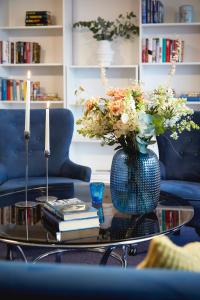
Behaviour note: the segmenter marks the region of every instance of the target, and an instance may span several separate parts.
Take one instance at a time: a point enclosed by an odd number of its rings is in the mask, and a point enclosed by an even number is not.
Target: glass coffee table
[[[55,254],[58,260],[61,253],[68,251],[90,251],[103,253],[100,264],[105,266],[110,256],[119,261],[123,267],[127,267],[127,259],[129,254],[134,254],[137,244],[150,240],[156,236],[173,233],[178,230],[192,219],[194,212],[194,208],[186,203],[181,203],[171,199],[166,200],[161,198],[157,208],[152,212],[148,214],[138,215],[133,215],[123,214],[119,212],[113,207],[110,196],[109,186],[107,186],[105,196],[102,207],[98,207],[100,226],[98,229],[92,229],[88,230],[89,235],[84,237],[83,231],[73,231],[61,238],[48,229],[43,219],[42,208],[44,204],[37,202],[36,207],[24,208],[18,207],[14,204],[25,199],[25,191],[10,192],[0,196],[0,241],[7,244],[8,248],[8,259],[12,260],[13,249],[16,248],[21,254],[22,259],[26,262],[28,261],[24,251],[24,247],[39,247],[44,249],[44,253],[32,259],[33,263],[39,262],[47,256]],[[86,201],[91,202],[89,191],[89,184],[77,184],[75,187],[75,196]],[[28,195],[29,199],[33,201],[38,197],[42,196],[45,192],[45,188],[37,188],[29,190]],[[53,187],[48,190],[50,195],[54,196],[54,189]],[[123,251],[115,251],[120,248]],[[46,246],[49,249],[47,253]]]

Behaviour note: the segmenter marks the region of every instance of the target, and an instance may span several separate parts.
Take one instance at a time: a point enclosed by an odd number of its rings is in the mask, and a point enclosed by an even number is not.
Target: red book
[[[170,62],[170,54],[171,50],[170,52],[171,48],[171,40],[167,38],[166,41],[166,62]]]
[[[10,89],[10,80],[7,80],[7,100],[11,100]]]

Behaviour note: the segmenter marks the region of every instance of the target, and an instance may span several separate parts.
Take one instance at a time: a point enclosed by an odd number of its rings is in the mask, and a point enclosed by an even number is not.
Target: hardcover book
[[[98,216],[90,218],[78,219],[66,221],[62,220],[52,213],[44,208],[43,207],[42,214],[43,221],[47,223],[48,225],[53,227],[55,231],[67,231],[83,229],[87,229],[92,228],[99,227],[99,220]]]
[[[43,223],[43,224],[45,228],[50,234],[55,239],[58,241],[73,241],[83,239],[92,240],[96,240],[99,234],[99,228],[97,227],[88,229],[84,229],[67,231],[56,231],[54,227],[48,222],[44,220]]]
[[[68,199],[64,199],[55,201],[48,201],[45,203],[45,207],[48,209],[49,209],[55,213],[57,215],[64,219],[64,216],[66,216],[66,218],[72,213],[88,212],[89,208],[91,208],[91,205],[77,198],[72,198]]]

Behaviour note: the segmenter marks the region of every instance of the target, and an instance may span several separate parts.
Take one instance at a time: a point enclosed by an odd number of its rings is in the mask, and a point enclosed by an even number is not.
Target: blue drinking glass
[[[92,205],[102,205],[103,198],[104,196],[105,184],[102,182],[91,182],[90,185],[90,193],[92,200]]]

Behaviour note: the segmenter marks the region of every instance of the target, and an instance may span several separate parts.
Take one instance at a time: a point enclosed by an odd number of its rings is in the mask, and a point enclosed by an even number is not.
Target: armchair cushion
[[[159,268],[179,270],[183,270],[200,272],[200,242],[196,242],[190,243],[182,247],[175,245],[168,237],[164,236],[156,237],[151,241],[148,252],[145,258],[138,266],[138,268]]]
[[[157,137],[157,140],[159,152],[159,158],[165,168],[165,172],[166,176],[165,179],[170,180],[178,180],[187,181],[200,182],[200,130],[193,130],[189,131],[185,131],[179,135],[178,140],[171,139],[169,131],[166,133]],[[194,123],[200,124],[200,112],[195,110],[193,117]]]
[[[79,165],[69,160],[67,160],[63,165],[61,168],[61,175],[65,177],[67,177],[77,179],[88,182],[90,181],[91,173],[91,169],[88,167]]]
[[[164,194],[169,195],[167,194],[172,195],[178,198],[187,200],[196,201],[200,201],[200,182],[194,182],[179,180],[161,180],[161,193]]]

